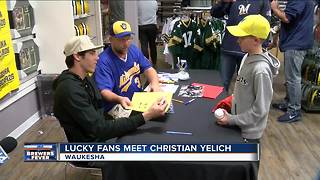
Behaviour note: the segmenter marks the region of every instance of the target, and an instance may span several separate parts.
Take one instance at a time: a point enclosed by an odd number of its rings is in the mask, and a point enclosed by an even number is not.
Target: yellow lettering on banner
[[[2,18],[3,16],[1,10],[0,12],[0,29],[5,26],[6,23],[4,18]]]
[[[2,48],[6,46],[7,45],[5,41],[5,40],[1,41],[0,42],[0,48]]]
[[[0,79],[8,73],[9,73],[9,68],[5,68],[4,70],[0,72]]]
[[[14,80],[14,75],[12,74],[8,74],[10,75],[3,77],[5,78],[0,79],[0,90],[7,84]]]
[[[6,1],[2,1],[0,0],[0,35],[1,33],[0,40],[0,99],[12,91],[18,89],[20,84],[18,73],[16,66],[15,59],[10,32],[7,9]]]
[[[4,27],[6,24],[5,19],[0,19],[0,28]]]
[[[9,54],[9,47],[7,47],[7,44],[5,40],[1,41],[0,42],[0,61],[7,55]]]

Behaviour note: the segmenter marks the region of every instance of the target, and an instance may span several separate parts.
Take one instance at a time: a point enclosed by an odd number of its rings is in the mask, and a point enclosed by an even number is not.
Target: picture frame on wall
[[[23,37],[28,36],[33,34],[33,29],[35,25],[34,14],[33,8],[30,3],[29,1],[8,1],[8,11],[10,26],[10,28],[12,39],[17,39]]]
[[[39,53],[39,49],[37,45],[32,38],[28,40],[24,41],[21,41],[14,43],[15,56],[17,69],[27,75],[31,74],[37,71],[38,66],[40,61]]]
[[[19,8],[15,8],[13,11],[14,26],[15,28],[16,29],[18,30],[25,29],[24,18],[23,12],[23,8],[21,7],[17,7]]]

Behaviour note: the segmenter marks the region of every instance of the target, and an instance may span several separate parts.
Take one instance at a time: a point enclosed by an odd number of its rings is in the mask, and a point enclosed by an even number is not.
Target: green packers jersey
[[[176,66],[177,62],[177,58],[183,59],[187,60],[189,68],[195,68],[195,63],[197,60],[197,58],[194,53],[194,41],[198,30],[196,22],[194,20],[188,19],[190,20],[186,21],[181,20],[177,22],[171,34],[171,38],[169,41],[168,46],[170,51],[173,55],[174,59],[174,63]]]
[[[211,20],[207,20],[201,19],[199,23],[199,28],[200,32],[195,41],[194,48],[197,49],[201,57],[200,63],[197,64],[197,68],[206,69],[219,69],[220,59],[220,46],[222,38],[222,34],[224,29],[224,24],[222,21],[215,19]]]

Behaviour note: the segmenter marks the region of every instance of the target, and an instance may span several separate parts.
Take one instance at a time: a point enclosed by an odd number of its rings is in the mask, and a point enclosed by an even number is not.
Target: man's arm
[[[278,17],[279,17],[280,20],[285,23],[289,23],[289,20],[286,15],[284,11],[283,11],[279,8],[277,0],[273,0],[271,3],[271,9],[272,9],[274,14]]]
[[[76,90],[71,90],[63,95],[64,102],[62,106],[83,129],[87,134],[102,140],[111,139],[109,138],[118,137],[124,135],[129,132],[144,124],[145,122],[165,115],[165,110],[168,103],[161,99],[154,103],[146,112],[137,114],[133,116],[126,118],[122,118],[109,120],[105,120],[104,116],[96,110],[92,104],[92,102],[88,101],[87,94],[83,92]]]
[[[260,10],[260,14],[266,18],[269,22],[270,24],[271,20],[271,7],[270,2],[269,0],[266,0],[262,1],[263,5],[262,3],[262,8]],[[266,47],[270,46],[271,42],[270,44],[271,33],[270,32],[267,38],[264,42],[262,46],[264,47],[262,48],[268,48]]]
[[[146,76],[148,81],[150,84],[150,91],[155,92],[162,90],[160,89],[158,76],[156,70],[153,68],[152,67],[148,68],[148,69],[144,71],[145,76]]]
[[[125,108],[127,109],[129,105],[130,106],[131,106],[131,102],[127,97],[123,97],[118,95],[113,92],[112,91],[115,85],[113,75],[113,73],[111,69],[112,67],[103,61],[101,60],[99,60],[95,71],[94,78],[97,86],[100,91],[101,95],[102,95],[103,99],[109,102],[113,102],[119,104],[120,104]]]
[[[64,103],[62,104],[62,108],[66,110],[72,117],[72,119],[77,121],[77,124],[81,126],[83,130],[90,136],[97,138],[101,140],[107,139],[120,136],[135,129],[141,125],[147,120],[143,114],[138,114],[134,116],[126,118],[122,118],[115,120],[106,120],[102,113],[97,111],[97,110],[89,100],[87,93],[83,91],[75,89],[71,89],[60,98],[64,99]]]
[[[101,90],[101,94],[104,99],[109,102],[113,102],[119,104],[120,104],[126,109],[128,109],[130,105],[131,107],[131,102],[129,98],[121,96],[120,96],[116,94],[110,90],[107,89]]]

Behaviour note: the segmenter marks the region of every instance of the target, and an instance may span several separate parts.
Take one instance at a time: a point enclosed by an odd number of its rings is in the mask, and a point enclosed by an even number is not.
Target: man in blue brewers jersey
[[[150,84],[151,91],[158,91],[160,90],[157,73],[147,58],[143,54],[140,49],[131,43],[133,33],[129,24],[124,21],[115,21],[110,28],[110,39],[111,46],[103,51],[99,56],[99,60],[97,64],[94,76],[97,86],[101,93],[105,101],[105,111],[109,111],[115,104],[121,104],[125,108],[131,107],[131,100],[134,92],[139,92],[143,90],[140,78],[140,74],[144,74]]]
[[[270,0],[221,0],[216,4],[214,4],[211,10],[211,16],[218,18],[227,18],[226,25],[229,26],[237,25],[241,21],[247,16],[254,14],[259,14],[270,20],[271,16]],[[236,69],[239,70],[242,59],[244,55],[244,52],[242,52],[238,43],[237,42],[237,38],[231,35],[229,31],[226,31],[222,41],[221,50],[221,67],[220,71],[222,80],[224,85],[224,90],[228,92],[231,80]],[[266,43],[264,47],[267,45]]]

